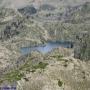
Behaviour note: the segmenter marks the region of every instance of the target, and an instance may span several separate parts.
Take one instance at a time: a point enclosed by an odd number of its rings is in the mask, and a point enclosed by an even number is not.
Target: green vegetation
[[[60,88],[63,84],[63,82],[59,80],[58,81],[58,85]]]
[[[20,72],[23,71],[30,71],[31,65],[31,61],[30,60],[28,61],[17,70],[13,71],[10,72],[3,76],[3,77],[0,81],[0,83],[3,83],[3,81],[8,80],[6,81],[11,82],[21,80],[21,79],[24,75],[25,74]],[[33,70],[30,72],[35,72]]]
[[[30,60],[27,62],[18,69],[21,70],[26,70],[26,72],[29,68],[29,71],[32,65],[31,61]]]
[[[0,84],[4,82],[2,81],[4,80],[0,79]]]
[[[51,57],[55,58],[60,59],[64,56],[59,54],[58,55],[54,55]]]
[[[3,76],[3,77],[4,78],[0,79],[0,83],[2,83],[7,80],[9,82],[11,82],[21,80],[21,78],[25,75],[18,70],[14,70],[16,71],[12,71]]]
[[[24,65],[20,66],[19,70],[24,71],[33,72],[36,71],[32,69],[33,65],[34,64],[32,60],[35,59],[30,57],[29,57],[27,61]]]
[[[39,62],[39,64],[32,67],[35,69],[40,69],[38,68],[43,69],[48,65],[48,63],[40,62]]]
[[[36,69],[44,69],[48,64],[49,63],[39,62],[38,64],[34,65],[33,64],[30,59],[29,61],[28,61],[17,70],[13,71],[10,72],[3,76],[3,77],[0,81],[0,83],[4,83],[2,82],[8,80],[6,81],[11,82],[21,80],[22,77],[24,76],[24,71],[27,72],[25,71],[29,72],[33,72],[31,73],[35,72]],[[22,71],[23,73],[21,73]]]
[[[25,75],[18,70],[14,70],[16,71],[13,71],[5,75],[5,80],[8,80],[10,82],[14,81],[21,80],[21,78]]]
[[[48,64],[49,63],[40,62],[37,64],[32,63],[32,61],[30,60],[28,61],[24,64],[24,65],[19,68],[19,70],[31,72],[35,72],[36,69],[44,69]]]

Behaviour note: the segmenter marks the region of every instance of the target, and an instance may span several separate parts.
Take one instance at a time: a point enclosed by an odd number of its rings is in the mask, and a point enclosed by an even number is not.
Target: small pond
[[[23,55],[31,53],[33,51],[38,51],[44,54],[45,54],[56,48],[61,47],[69,48],[73,48],[73,43],[69,42],[49,42],[44,45],[42,45],[31,47],[23,47],[21,48],[21,52]]]

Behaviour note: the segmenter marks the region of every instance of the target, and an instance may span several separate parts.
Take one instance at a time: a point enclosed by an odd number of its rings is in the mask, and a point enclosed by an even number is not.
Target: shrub
[[[58,85],[60,88],[63,84],[63,82],[59,80],[58,81]]]

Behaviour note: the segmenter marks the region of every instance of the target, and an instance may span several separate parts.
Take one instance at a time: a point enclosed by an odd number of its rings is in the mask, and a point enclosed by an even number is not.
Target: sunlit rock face
[[[74,57],[79,59],[86,60],[90,60],[90,32],[81,32],[83,33],[79,34],[79,37],[77,34],[76,38],[76,42],[74,52]]]

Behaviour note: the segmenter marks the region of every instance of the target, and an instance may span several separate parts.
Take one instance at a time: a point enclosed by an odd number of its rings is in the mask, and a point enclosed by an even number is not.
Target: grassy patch
[[[59,59],[63,57],[63,55],[54,55],[51,57]]]
[[[39,62],[39,64],[32,67],[35,69],[40,69],[38,68],[43,69],[48,65],[48,63],[40,62]]]
[[[58,81],[58,85],[60,88],[63,84],[63,82],[59,80]]]
[[[9,73],[8,72],[5,76],[5,80],[9,81],[10,82],[21,80],[21,79],[24,75],[22,72],[21,74],[19,70],[14,70],[16,71],[13,71]]]
[[[8,73],[2,77],[4,78],[0,80],[0,84],[4,82],[5,81],[11,82],[21,80],[21,79],[24,75],[25,74],[21,73],[17,70],[13,71],[9,73]]]
[[[50,56],[57,59],[57,61],[62,61],[62,59],[63,55],[62,55],[58,54],[60,55],[56,55]]]
[[[31,62],[29,62],[31,61],[27,62],[23,65],[17,70],[14,71],[14,70],[10,72],[3,76],[3,80],[0,80],[0,83],[4,83],[2,82],[4,81],[8,80],[6,81],[11,82],[21,80],[21,79],[24,75],[25,74],[20,72],[23,71],[30,71],[31,66]],[[32,72],[34,72],[33,70]]]
[[[32,68],[32,64],[31,60],[28,60],[25,64],[20,67],[19,70],[26,71],[30,71],[31,66]]]
[[[18,70],[14,70],[10,72],[3,76],[3,79],[0,80],[0,83],[4,83],[2,82],[5,81],[11,82],[21,80],[22,77],[24,77],[24,73],[23,71],[32,72],[32,73],[36,71],[36,69],[40,69],[38,68],[43,69],[48,65],[48,63],[40,62],[38,64],[34,65],[33,64],[31,61],[26,62],[24,65],[22,65]],[[22,71],[23,73],[21,73]]]
[[[29,68],[30,66],[30,64],[29,63],[25,63],[24,65],[19,68],[19,70],[23,70]]]

